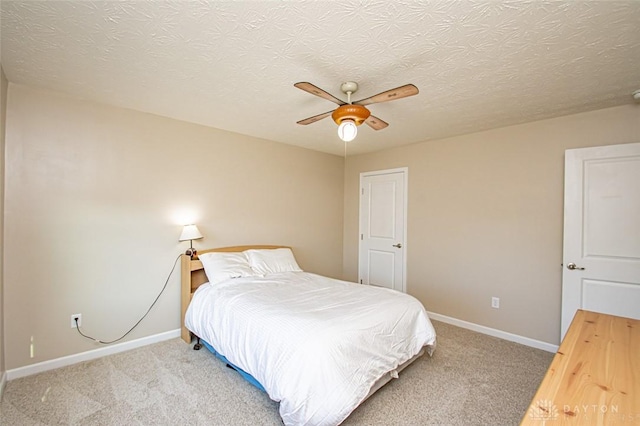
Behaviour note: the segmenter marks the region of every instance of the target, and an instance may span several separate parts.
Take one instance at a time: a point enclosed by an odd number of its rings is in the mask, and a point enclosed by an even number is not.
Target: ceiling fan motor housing
[[[356,125],[360,125],[370,116],[370,112],[368,109],[360,105],[346,104],[339,107],[333,111],[332,116],[333,120],[339,125],[343,120],[348,119],[353,120]]]

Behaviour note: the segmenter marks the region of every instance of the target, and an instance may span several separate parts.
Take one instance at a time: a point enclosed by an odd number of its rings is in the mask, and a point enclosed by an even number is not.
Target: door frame
[[[402,282],[401,291],[407,294],[407,239],[408,217],[408,192],[409,172],[408,167],[398,167],[400,168],[387,169],[364,172],[360,173],[359,181],[358,208],[359,216],[358,237],[358,282],[362,283],[361,266],[361,256],[363,228],[362,226],[363,222],[362,216],[361,201],[364,189],[363,185],[363,181],[365,177],[384,175],[398,173],[402,173],[404,178],[403,199],[404,222],[402,240],[402,253],[403,257],[402,266]]]

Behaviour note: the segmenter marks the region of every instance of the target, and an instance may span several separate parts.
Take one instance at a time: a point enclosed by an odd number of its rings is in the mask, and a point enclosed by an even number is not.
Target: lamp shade
[[[349,142],[356,138],[357,132],[357,127],[355,121],[348,119],[344,119],[340,124],[338,128],[338,134],[341,139],[346,142]]]
[[[179,241],[195,240],[203,238],[202,234],[201,234],[196,225],[190,224],[192,225],[185,225],[181,234],[179,238]]]

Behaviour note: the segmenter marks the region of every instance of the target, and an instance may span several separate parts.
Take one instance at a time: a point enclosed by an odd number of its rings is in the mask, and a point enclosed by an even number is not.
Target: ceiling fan
[[[352,103],[350,96],[358,90],[358,86],[356,82],[347,81],[341,85],[341,91],[347,94],[347,102],[344,102],[325,91],[310,83],[306,82],[298,82],[293,85],[302,90],[340,105],[336,109],[298,121],[298,124],[305,125],[313,123],[331,115],[334,121],[339,125],[338,130],[338,134],[341,139],[346,142],[353,140],[357,134],[357,127],[364,122],[375,130],[380,130],[386,128],[389,124],[372,115],[365,106],[376,103],[380,103],[415,95],[419,93],[418,88],[412,84],[407,84]]]

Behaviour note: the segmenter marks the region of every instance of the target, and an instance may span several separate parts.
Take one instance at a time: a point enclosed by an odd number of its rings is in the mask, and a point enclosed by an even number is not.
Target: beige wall
[[[5,365],[4,326],[4,306],[3,302],[4,286],[4,260],[3,256],[4,250],[4,191],[5,175],[4,171],[5,167],[5,138],[6,116],[6,110],[8,82],[0,64],[0,381],[6,369]],[[0,389],[1,396],[2,389]]]
[[[65,96],[10,84],[7,110],[5,231],[5,331],[6,367],[11,369],[92,349],[98,344],[80,338],[70,326],[70,315],[81,312],[84,331],[104,340],[117,338],[142,316],[161,288],[176,256],[186,249],[189,243],[178,243],[181,221],[195,221],[206,238],[193,243],[198,248],[255,243],[292,245],[302,268],[310,271],[340,278],[342,271],[344,158],[129,110],[71,99]],[[179,328],[179,266],[167,289],[147,318],[126,340],[135,339]],[[30,337],[34,337],[35,357],[30,359]]]
[[[360,172],[407,166],[409,170],[408,251],[408,292],[420,299],[429,311],[554,344],[559,344],[563,213],[563,183],[564,151],[571,148],[640,142],[640,105],[630,105],[412,145],[371,154],[348,157],[345,166],[344,274],[346,279],[357,280],[358,218],[358,188]],[[500,297],[500,310],[490,308],[491,296]]]
[[[177,241],[182,221],[195,221],[205,236],[195,247],[258,243],[293,245],[301,267],[313,272],[355,280],[357,276],[358,189],[359,172],[407,166],[409,170],[408,288],[430,311],[552,343],[559,342],[562,235],[563,158],[564,149],[640,141],[640,106],[625,106],[440,140],[364,155],[342,158],[134,111],[76,100],[62,95],[10,84],[6,113],[6,149],[4,281],[0,283],[4,320],[4,359],[7,370],[92,349],[98,345],[82,339],[70,327],[70,314],[82,313],[84,330],[104,340],[118,337],[138,319],[161,288],[176,256],[187,247]],[[179,281],[176,273],[156,307],[127,340],[176,329],[179,324]],[[501,297],[501,310],[490,309],[490,296]],[[28,350],[33,335],[35,352],[31,359]],[[3,76],[3,104],[8,86]]]

